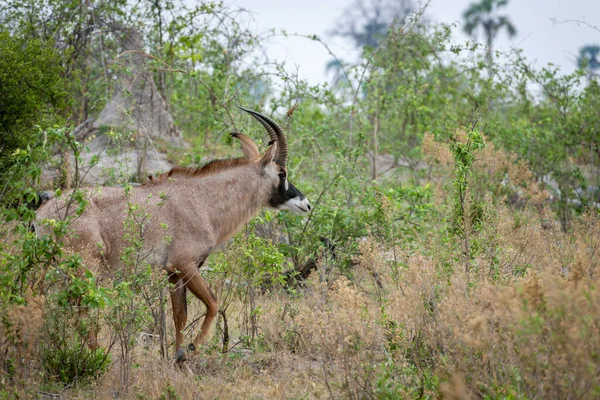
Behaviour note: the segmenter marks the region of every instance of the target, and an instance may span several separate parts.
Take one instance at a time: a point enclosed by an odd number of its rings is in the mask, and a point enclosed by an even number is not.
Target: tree
[[[354,42],[355,47],[359,48],[368,47],[376,47],[387,34],[390,28],[403,23],[414,9],[412,0],[355,0],[354,3],[345,9],[344,15],[340,20],[337,27],[331,33],[332,35],[347,38]]]
[[[345,9],[336,27],[329,33],[333,36],[342,37],[351,40],[357,49],[376,48],[392,29],[406,22],[409,15],[415,11],[412,0],[356,0]],[[327,73],[333,75],[332,85],[337,88],[348,83],[348,77],[344,68],[345,62],[335,59],[329,61],[325,67]]]
[[[579,68],[586,68],[587,71],[590,78],[595,75],[596,71],[600,71],[600,46],[596,45],[586,45],[581,48],[578,56],[577,63]]]
[[[515,36],[517,32],[515,28],[506,15],[499,15],[499,10],[507,6],[509,0],[482,0],[478,3],[472,3],[463,15],[465,20],[464,31],[469,35],[474,37],[477,30],[481,28],[485,37],[487,49],[486,58],[489,66],[493,61],[492,57],[493,43],[502,29],[505,29],[511,38]]]

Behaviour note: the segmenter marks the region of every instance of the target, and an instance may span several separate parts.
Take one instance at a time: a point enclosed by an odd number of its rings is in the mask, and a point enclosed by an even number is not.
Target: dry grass
[[[595,398],[600,392],[600,298],[597,287],[597,252],[600,241],[600,217],[595,213],[587,213],[571,236],[542,228],[536,217],[527,216],[516,226],[513,215],[507,209],[498,209],[492,234],[484,233],[499,250],[494,258],[505,280],[492,279],[488,257],[478,257],[479,272],[468,276],[461,267],[456,267],[453,274],[440,273],[439,262],[426,251],[399,252],[406,265],[396,281],[385,257],[386,244],[369,237],[360,244],[352,280],[340,274],[330,282],[321,282],[314,273],[301,296],[290,296],[280,291],[256,298],[260,307],[259,334],[254,349],[241,351],[238,346],[225,355],[219,353],[215,342],[206,346],[192,365],[196,379],[176,370],[170,361],[162,361],[156,344],[136,346],[129,388],[119,387],[120,373],[116,366],[94,383],[69,389],[64,394],[71,398],[158,398],[175,394],[181,398],[272,398],[377,397],[382,391],[381,367],[390,362],[406,374],[389,377],[398,396],[411,396],[418,392],[426,396],[462,399],[472,397],[510,395],[520,398]],[[23,351],[29,349],[37,325],[19,329]],[[421,387],[427,370],[433,373],[443,382],[436,388]],[[234,301],[229,318],[234,322],[246,308]],[[16,309],[9,315],[19,327],[20,315],[37,313]],[[196,302],[192,302],[191,314],[202,313]],[[240,332],[235,323],[231,330],[235,341]],[[517,273],[525,264],[529,265],[522,277]],[[28,307],[38,307],[38,301],[33,299]]]

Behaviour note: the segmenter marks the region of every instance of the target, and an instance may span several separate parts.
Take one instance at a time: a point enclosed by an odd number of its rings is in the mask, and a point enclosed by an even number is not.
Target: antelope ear
[[[275,141],[267,150],[260,160],[260,165],[261,169],[263,169],[272,162],[275,157],[277,153],[277,144]]]
[[[254,141],[246,135],[232,131],[231,136],[232,136],[240,141],[242,146],[242,150],[247,159],[252,161],[260,159],[260,155],[259,152],[258,147]]]

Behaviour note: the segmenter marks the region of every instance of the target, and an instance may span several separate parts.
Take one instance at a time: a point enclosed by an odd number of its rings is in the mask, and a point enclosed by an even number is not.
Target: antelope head
[[[239,107],[260,122],[267,131],[270,137],[269,147],[265,154],[261,157],[258,150],[258,147],[252,139],[240,133],[232,133],[233,136],[240,140],[244,154],[249,160],[258,162],[260,168],[261,178],[266,180],[270,186],[270,192],[268,200],[268,206],[280,210],[289,210],[298,214],[306,214],[311,210],[311,206],[308,200],[288,179],[287,167],[286,167],[288,151],[287,148],[287,140],[281,128],[274,120],[259,113],[245,108]]]

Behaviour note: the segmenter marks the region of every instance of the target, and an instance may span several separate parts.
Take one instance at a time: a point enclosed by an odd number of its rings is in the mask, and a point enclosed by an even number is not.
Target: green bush
[[[41,359],[44,372],[51,378],[66,385],[90,379],[106,372],[111,363],[111,358],[108,350],[101,348],[93,348],[92,338],[95,333],[95,321],[89,316],[84,317],[79,315],[71,309],[61,307],[59,311],[46,317],[46,340],[41,340]]]
[[[60,344],[53,343],[51,347],[45,348],[42,357],[43,364],[45,372],[51,377],[64,384],[70,384],[76,382],[93,378],[106,371],[111,362],[111,358],[106,349],[99,348],[92,350],[86,346],[83,346],[78,340],[66,340]]]
[[[67,105],[71,84],[64,76],[61,56],[51,43],[32,39],[25,39],[11,35],[6,29],[0,29],[0,101],[0,182],[12,182],[20,178],[9,171],[16,161],[15,152],[27,149],[32,154],[39,154],[33,150],[51,144],[45,134],[45,129],[64,122],[62,114]],[[0,201],[2,196],[7,188],[3,187],[0,192]]]

